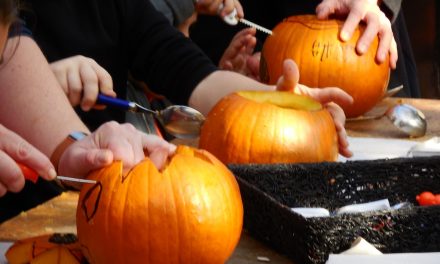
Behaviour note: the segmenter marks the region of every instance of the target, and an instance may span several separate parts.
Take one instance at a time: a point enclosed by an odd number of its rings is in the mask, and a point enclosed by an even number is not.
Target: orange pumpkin
[[[364,30],[364,26],[359,26],[349,41],[343,43],[339,38],[339,32],[343,24],[342,20],[318,20],[314,15],[305,15],[301,16],[293,16],[285,19],[274,28],[273,34],[267,38],[263,46],[260,69],[261,80],[274,85],[282,73],[282,62],[287,58],[291,58],[298,64],[300,73],[300,83],[312,87],[339,87],[351,95],[355,102],[351,105],[341,105],[348,117],[354,117],[364,114],[380,101],[387,87],[390,73],[389,66],[389,57],[383,64],[378,64],[375,59],[378,43],[378,38],[375,39],[365,54],[359,55],[355,49],[357,41]]]
[[[337,159],[338,153],[338,147],[336,129],[332,118],[328,111],[321,106],[321,104],[308,97],[286,92],[241,91],[227,96],[220,100],[209,113],[202,128],[198,147],[208,150],[224,163],[276,163],[333,161]]]
[[[77,215],[77,224],[78,238],[84,249],[84,254],[91,263],[152,263],[156,264],[189,263],[224,263],[232,253],[238,242],[241,234],[243,217],[243,208],[238,185],[232,173],[212,155],[205,151],[179,145],[176,152],[162,171],[158,171],[149,159],[144,160],[125,175],[122,171],[123,167],[121,162],[116,162],[110,166],[91,173],[88,178],[99,181],[96,185],[84,185],[80,193]]]
[[[49,264],[79,264],[85,261],[84,257],[81,252],[80,244],[78,243],[76,235],[72,234],[57,234],[45,235],[25,239],[17,241],[9,248],[5,255],[6,258],[9,264],[18,264],[31,263],[36,264],[40,263]]]

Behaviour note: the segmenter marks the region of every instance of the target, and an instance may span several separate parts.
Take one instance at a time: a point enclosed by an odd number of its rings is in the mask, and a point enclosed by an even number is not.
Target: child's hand
[[[233,71],[244,75],[259,81],[259,67],[260,53],[253,54],[256,43],[256,37],[255,39],[256,30],[253,28],[246,28],[237,33],[231,41],[229,46],[225,51],[219,63],[219,68],[225,70]]]
[[[322,104],[329,111],[333,118],[338,136],[339,150],[340,154],[346,157],[351,157],[352,153],[349,149],[349,144],[347,138],[347,134],[344,126],[346,119],[343,109],[336,103],[350,104],[353,100],[352,97],[340,88],[333,87],[323,88],[310,88],[304,85],[299,84],[298,82],[300,74],[296,63],[290,59],[284,60],[283,71],[283,76],[279,78],[276,89],[279,90],[291,91],[295,93],[307,95],[313,98]]]
[[[81,105],[82,110],[87,111],[94,107],[97,99],[98,93],[101,93],[109,96],[116,97],[116,94],[113,90],[113,85],[111,76],[106,70],[96,63],[93,59],[78,55],[51,63],[50,66],[62,88],[68,97],[71,104],[73,106]]]

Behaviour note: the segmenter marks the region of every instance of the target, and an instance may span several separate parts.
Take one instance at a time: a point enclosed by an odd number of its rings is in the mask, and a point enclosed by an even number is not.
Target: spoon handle
[[[128,111],[133,111],[135,107],[135,105],[128,101],[122,99],[116,98],[115,98],[101,94],[98,94],[97,100],[97,104],[102,104],[108,106],[119,108]]]
[[[96,103],[99,104],[116,107],[124,110],[127,111],[137,112],[137,105],[133,102],[117,98],[116,98],[101,94],[98,94],[98,98],[96,99]]]

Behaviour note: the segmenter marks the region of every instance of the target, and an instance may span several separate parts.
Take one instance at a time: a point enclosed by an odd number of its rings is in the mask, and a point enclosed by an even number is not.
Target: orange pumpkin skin
[[[62,234],[56,233],[54,234],[48,234],[24,239],[16,241],[7,251],[4,255],[10,264],[34,263],[57,264],[79,264],[86,260],[81,252],[81,248],[78,242],[76,235],[72,234]]]
[[[318,103],[307,97],[297,95],[290,92],[241,92],[230,94],[219,101],[209,113],[202,128],[199,143],[199,147],[207,150],[225,163],[284,163],[307,162],[336,161],[338,154],[338,147],[336,129],[331,115]],[[313,103],[316,107],[312,110],[298,109],[278,106],[272,103],[254,101],[243,96],[249,95],[257,97],[263,96],[275,101],[306,100],[306,104]]]
[[[99,181],[97,185],[84,185],[80,193],[77,215],[77,225],[78,237],[87,258],[91,263],[150,263],[154,264],[193,263],[224,263],[232,253],[238,242],[241,234],[243,217],[243,207],[237,182],[230,171],[212,155],[202,150],[179,146],[167,165],[160,173],[150,160],[145,159],[124,176],[122,172],[122,164],[118,162],[90,174],[89,178]]]
[[[378,37],[374,40],[365,54],[359,56],[355,49],[357,41],[364,30],[364,26],[359,26],[355,31],[352,38],[346,42],[342,42],[339,38],[339,33],[344,21],[336,20],[318,20],[314,15],[305,15],[301,16],[293,16],[285,19],[274,28],[273,34],[267,38],[263,46],[260,69],[261,80],[274,85],[282,73],[282,63],[285,58],[292,58],[298,65],[300,73],[300,83],[311,87],[339,87],[351,95],[355,102],[351,105],[341,105],[347,117],[354,117],[364,114],[380,101],[385,92],[389,79],[390,73],[388,55],[385,62],[378,64],[375,59],[378,43]]]

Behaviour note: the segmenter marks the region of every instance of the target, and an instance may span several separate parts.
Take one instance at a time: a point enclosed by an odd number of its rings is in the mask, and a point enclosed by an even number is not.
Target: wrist
[[[62,155],[67,148],[72,144],[77,141],[82,139],[88,135],[87,133],[80,131],[75,131],[73,132],[72,132],[56,147],[51,156],[50,159],[52,163],[58,172],[58,170],[59,162]]]

